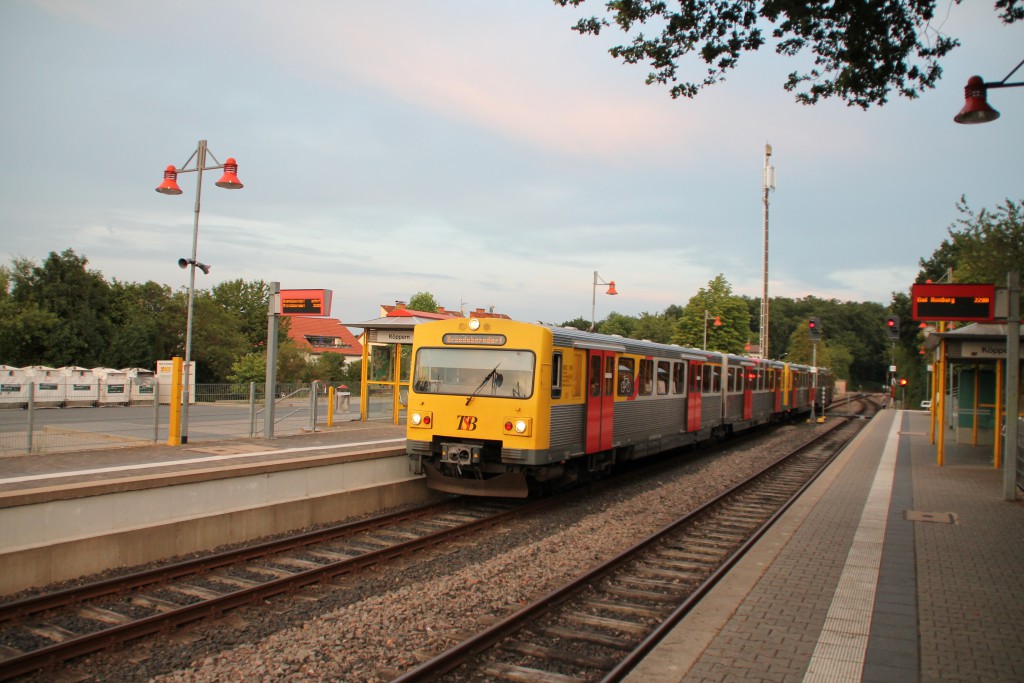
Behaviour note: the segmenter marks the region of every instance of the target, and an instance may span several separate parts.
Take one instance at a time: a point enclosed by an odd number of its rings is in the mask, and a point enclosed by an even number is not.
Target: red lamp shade
[[[170,195],[179,195],[183,192],[179,187],[176,181],[177,175],[177,171],[174,165],[168,165],[165,170],[163,182],[156,188],[157,192]]]
[[[237,170],[238,166],[235,158],[227,158],[224,165],[224,174],[215,184],[219,187],[227,189],[239,189],[243,188],[243,184],[239,180],[237,176]]]
[[[617,295],[618,293],[616,289],[615,288],[615,283],[613,280],[609,282],[609,287],[606,293],[608,295]]]
[[[968,124],[984,123],[999,119],[1000,113],[988,105],[986,97],[986,89],[983,79],[979,76],[971,76],[965,88],[965,105],[954,118],[955,123]]]

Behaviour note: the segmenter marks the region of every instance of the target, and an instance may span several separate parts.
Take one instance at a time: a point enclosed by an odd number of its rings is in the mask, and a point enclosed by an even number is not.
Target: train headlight
[[[532,418],[508,418],[504,422],[503,429],[504,434],[508,435],[523,436],[532,436]]]
[[[430,412],[420,411],[412,412],[409,417],[409,423],[410,427],[419,428],[430,428],[432,424],[432,415]]]

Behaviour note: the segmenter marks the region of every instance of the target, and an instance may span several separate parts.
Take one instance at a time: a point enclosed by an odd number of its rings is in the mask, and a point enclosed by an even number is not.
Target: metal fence
[[[60,402],[38,397],[34,386],[28,384],[18,401],[0,402],[0,456],[33,454],[167,443],[170,412],[167,397],[161,397],[159,385],[153,384],[151,392],[139,396],[131,395],[119,402],[88,401]],[[189,408],[188,443],[221,439],[264,436],[265,423],[265,384],[196,384]],[[276,384],[273,436],[280,436],[311,432],[328,423],[328,399],[326,386],[316,382],[309,384]],[[333,423],[360,419],[358,391],[336,393]],[[391,415],[376,415],[371,411],[370,418],[387,419]]]

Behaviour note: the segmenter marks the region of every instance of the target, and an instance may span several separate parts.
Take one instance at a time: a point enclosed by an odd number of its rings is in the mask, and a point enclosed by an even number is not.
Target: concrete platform
[[[166,559],[429,499],[422,476],[411,475],[404,447],[404,427],[368,423],[347,423],[340,427],[307,435],[266,440],[241,439],[176,447],[163,446],[0,458],[0,595],[117,568]]]
[[[1001,472],[992,468],[990,447],[947,446],[944,468],[937,467],[935,447],[930,443],[927,412],[883,411],[754,549],[628,678],[631,683],[670,683],[708,681],[1024,681],[1024,503],[1003,501]]]

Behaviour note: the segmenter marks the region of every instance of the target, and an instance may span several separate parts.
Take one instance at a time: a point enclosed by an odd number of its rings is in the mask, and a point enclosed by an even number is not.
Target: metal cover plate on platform
[[[911,521],[928,522],[947,524],[958,524],[958,514],[950,512],[927,512],[907,510],[905,514],[907,520]]]

